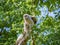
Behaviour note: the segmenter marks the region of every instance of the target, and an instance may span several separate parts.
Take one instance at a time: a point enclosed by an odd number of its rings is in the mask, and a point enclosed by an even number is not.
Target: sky
[[[41,19],[42,17],[46,17],[46,15],[50,16],[54,18],[55,18],[56,13],[60,12],[60,8],[53,11],[52,12],[48,11],[48,7],[45,6],[41,7],[39,5],[39,8],[41,15],[37,16],[38,20],[37,24],[38,24],[42,22]]]

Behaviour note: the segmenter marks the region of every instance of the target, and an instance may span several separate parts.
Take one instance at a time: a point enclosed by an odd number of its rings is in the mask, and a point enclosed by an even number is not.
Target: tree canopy
[[[36,16],[37,20],[38,20],[36,25],[32,28],[33,32],[32,34],[35,40],[35,44],[38,45],[60,45],[60,0],[0,0],[0,45],[14,45],[17,38],[19,34],[21,34],[23,31],[23,26],[24,28],[23,24],[24,26],[23,15],[25,14],[29,14],[33,16]],[[30,40],[27,42],[27,45],[33,45],[31,43],[33,42]]]

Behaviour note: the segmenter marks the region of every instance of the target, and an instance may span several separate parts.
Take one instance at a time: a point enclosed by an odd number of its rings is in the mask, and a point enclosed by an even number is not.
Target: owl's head
[[[23,17],[25,20],[30,20],[28,19],[33,20],[33,21],[35,25],[37,21],[36,17],[32,16],[31,16],[28,14],[24,14]]]

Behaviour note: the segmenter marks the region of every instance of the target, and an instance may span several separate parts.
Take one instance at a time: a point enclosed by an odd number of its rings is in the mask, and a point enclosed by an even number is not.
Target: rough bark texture
[[[16,42],[16,45],[26,45],[27,42],[29,38],[30,37],[26,34],[28,33],[23,33],[22,36],[20,34],[20,38],[19,36]]]

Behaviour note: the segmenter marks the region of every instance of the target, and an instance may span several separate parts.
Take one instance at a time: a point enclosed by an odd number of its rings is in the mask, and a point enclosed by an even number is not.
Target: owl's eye
[[[27,17],[27,15],[24,16]]]
[[[28,14],[24,14],[24,17],[27,18],[29,17]]]

